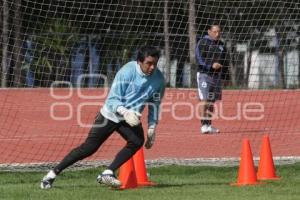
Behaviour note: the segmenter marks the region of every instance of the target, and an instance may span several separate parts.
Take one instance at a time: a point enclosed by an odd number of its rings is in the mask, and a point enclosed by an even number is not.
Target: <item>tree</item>
[[[196,44],[196,40],[195,21],[195,0],[189,0],[189,15],[188,20],[189,28],[188,32],[189,38],[189,57],[190,67],[191,81],[191,85],[192,87],[196,87],[196,77],[195,75],[197,70],[196,65],[195,50]]]
[[[21,0],[15,0],[15,5],[13,22],[14,38],[14,45],[13,52],[12,56],[15,61],[13,73],[14,74],[14,78],[13,82],[14,86],[18,87],[21,86],[22,81],[21,80],[21,58],[22,53],[21,53],[23,41],[23,36],[21,36],[21,32],[22,22],[21,24],[22,15],[20,11],[21,4]]]
[[[6,87],[7,85],[7,75],[8,67],[7,63],[8,53],[8,44],[9,40],[8,36],[9,28],[8,22],[9,18],[9,9],[7,0],[3,0],[3,15],[2,34],[2,45],[3,43],[2,52],[2,70],[1,83],[1,87]]]
[[[165,0],[164,3],[164,38],[165,46],[164,48],[166,61],[165,66],[166,79],[166,83],[167,85],[170,84],[170,50],[169,26],[168,7],[168,0]]]
[[[36,77],[38,77],[39,86],[44,86],[49,87],[52,83],[52,81],[61,81],[65,79],[67,68],[69,67],[71,51],[73,44],[78,41],[78,37],[77,30],[69,23],[65,20],[59,19],[53,19],[47,23],[48,25],[40,33],[33,36],[34,50],[34,59],[32,64],[31,69],[35,74]]]

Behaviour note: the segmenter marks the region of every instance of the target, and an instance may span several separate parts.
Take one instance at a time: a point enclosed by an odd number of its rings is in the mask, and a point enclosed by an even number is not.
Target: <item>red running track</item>
[[[227,90],[223,92],[223,101],[217,103],[214,125],[220,129],[221,133],[217,135],[203,135],[199,133],[200,122],[198,113],[199,103],[196,90],[174,89],[167,89],[162,106],[161,120],[157,130],[157,138],[154,147],[150,150],[145,150],[145,159],[149,160],[156,159],[222,158],[239,157],[243,138],[249,138],[254,156],[258,156],[263,135],[269,133],[273,156],[300,156],[300,90]],[[83,127],[83,125],[90,125],[105,99],[106,91],[102,89],[54,89],[1,89],[0,94],[0,108],[1,112],[0,119],[0,164],[54,162],[59,160],[74,147],[83,142],[90,127]],[[112,159],[115,154],[125,143],[118,134],[114,134],[96,153],[86,160]],[[145,129],[147,124],[145,114],[142,119]]]

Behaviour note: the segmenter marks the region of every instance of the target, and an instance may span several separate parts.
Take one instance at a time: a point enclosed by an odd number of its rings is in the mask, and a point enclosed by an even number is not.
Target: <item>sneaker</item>
[[[108,185],[106,186],[110,186],[116,188],[122,187],[121,186],[121,182],[115,177],[114,173],[110,170],[105,170],[102,174],[98,175],[97,180],[98,183]]]
[[[210,125],[203,125],[201,128],[201,133],[204,134],[215,134],[220,132],[219,129],[216,128]]]
[[[205,134],[209,132],[208,126],[209,128],[209,126],[205,124],[206,125],[203,125],[200,129],[202,134]]]
[[[214,134],[215,133],[219,133],[220,132],[219,129],[216,128],[210,125],[209,127],[208,125],[208,133]]]
[[[52,188],[52,185],[55,180],[56,175],[52,169],[51,171],[49,171],[47,175],[43,177],[42,181],[41,179],[41,183],[40,185],[41,189],[48,189]]]

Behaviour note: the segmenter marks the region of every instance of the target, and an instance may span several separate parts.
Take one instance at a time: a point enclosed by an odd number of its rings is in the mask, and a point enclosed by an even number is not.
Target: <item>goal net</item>
[[[127,62],[135,59],[135,54],[138,47],[145,44],[151,44],[161,49],[161,57],[157,67],[163,72],[168,86],[162,106],[161,121],[157,130],[157,141],[153,148],[145,153],[146,160],[150,163],[192,163],[226,161],[233,162],[239,155],[242,138],[249,137],[252,143],[254,155],[259,157],[259,147],[263,133],[270,135],[274,156],[281,158],[294,158],[300,156],[300,122],[299,118],[300,108],[300,56],[299,52],[300,4],[298,0],[196,0],[180,1],[158,0],[105,0],[101,1],[91,0],[82,1],[68,0],[39,1],[31,0],[2,0],[0,4],[0,58],[1,62],[0,119],[0,166],[5,169],[41,169],[57,163],[73,148],[83,142],[96,115],[103,104],[110,86],[117,71]],[[195,56],[195,48],[197,41],[207,33],[208,27],[214,22],[220,24],[222,31],[222,38],[227,48],[228,70],[223,75],[223,100],[216,103],[213,124],[221,130],[220,135],[200,135],[199,101],[196,80],[197,64]],[[118,134],[113,134],[111,138],[92,156],[78,163],[77,166],[85,165],[106,164],[125,143]],[[147,128],[146,110],[143,119],[144,128]]]

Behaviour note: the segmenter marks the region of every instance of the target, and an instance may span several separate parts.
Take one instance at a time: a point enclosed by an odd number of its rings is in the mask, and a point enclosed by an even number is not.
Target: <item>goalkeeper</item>
[[[145,139],[142,125],[140,120],[141,114],[146,104],[148,105],[148,126],[147,139],[145,145],[147,149],[151,148],[155,139],[155,129],[158,122],[159,114],[159,107],[164,94],[165,86],[164,78],[161,72],[157,69],[157,65],[160,53],[157,48],[150,46],[142,46],[137,53],[137,60],[125,64],[117,74],[114,80],[110,91],[104,105],[96,117],[93,125],[85,141],[81,145],[74,149],[56,166],[43,177],[40,187],[43,189],[47,189],[51,188],[56,176],[60,174],[64,169],[78,161],[83,159],[95,153],[99,148],[109,137],[116,130],[128,143],[118,152],[110,165],[102,173],[98,175],[97,180],[100,183],[117,188],[121,186],[121,182],[115,177],[115,171],[124,163],[128,160],[143,146]]]

